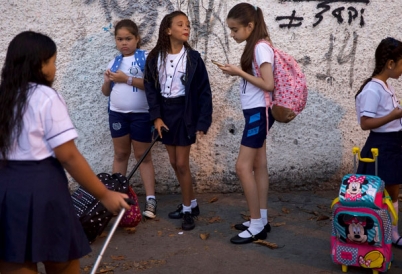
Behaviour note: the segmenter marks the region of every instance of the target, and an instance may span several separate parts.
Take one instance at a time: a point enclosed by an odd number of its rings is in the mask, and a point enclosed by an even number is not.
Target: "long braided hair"
[[[166,60],[168,52],[171,48],[170,37],[167,33],[168,28],[170,28],[172,24],[173,19],[177,16],[182,15],[187,16],[184,12],[180,11],[173,11],[172,13],[165,15],[161,22],[159,30],[159,34],[157,42],[154,48],[150,52],[146,60],[150,60],[154,58],[158,58],[159,53],[161,57],[161,66],[163,69],[166,65]],[[155,67],[151,68],[153,78],[158,80],[158,70],[156,67],[158,62],[155,62]],[[183,44],[186,50],[190,50],[192,49],[188,42],[184,42]],[[154,81],[157,83],[160,81]],[[144,76],[147,77],[147,75]]]
[[[1,73],[0,92],[0,152],[3,159],[6,160],[8,155],[12,148],[13,140],[18,138],[21,133],[23,125],[23,118],[27,105],[31,88],[36,85],[45,85],[51,87],[52,83],[46,78],[42,71],[42,65],[48,61],[56,52],[57,48],[53,40],[47,36],[43,34],[30,31],[26,31],[15,36],[8,46],[6,57]]]
[[[373,77],[381,73],[386,65],[387,61],[392,60],[396,63],[402,58],[402,43],[399,41],[391,37],[389,37],[382,40],[378,46],[375,52],[375,67],[373,72],[370,78],[366,79],[356,94],[355,99],[361,92],[367,83],[371,81]]]
[[[256,44],[259,40],[267,40],[272,44],[264,18],[263,14],[261,9],[256,6],[246,3],[239,3],[232,8],[227,15],[227,19],[231,19],[236,20],[243,26],[247,26],[250,22],[254,22],[254,28],[248,39],[241,58],[241,66],[242,70],[252,75],[252,64],[254,57],[254,48]]]

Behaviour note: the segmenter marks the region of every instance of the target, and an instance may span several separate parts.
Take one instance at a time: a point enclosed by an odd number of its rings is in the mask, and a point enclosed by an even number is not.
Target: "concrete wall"
[[[18,33],[27,29],[43,32],[51,36],[58,45],[57,77],[54,87],[62,93],[67,102],[71,116],[79,133],[77,145],[96,172],[110,172],[113,155],[113,149],[107,122],[107,98],[101,94],[102,74],[107,63],[117,54],[113,37],[113,24],[121,18],[131,18],[140,26],[144,49],[150,50],[156,42],[160,21],[165,14],[179,8],[188,14],[192,24],[191,45],[202,53],[210,76],[214,106],[213,123],[208,135],[191,149],[191,167],[197,192],[228,192],[241,190],[234,168],[242,132],[243,120],[239,99],[238,78],[223,76],[209,59],[238,64],[244,44],[237,45],[230,37],[225,22],[226,15],[230,8],[239,1],[228,0],[190,1],[146,0],[68,0],[2,0],[0,7],[2,18],[0,24],[0,60],[3,64],[8,43]],[[352,169],[351,147],[363,145],[367,132],[363,132],[357,124],[354,109],[354,95],[364,79],[372,74],[374,51],[381,39],[390,36],[400,39],[402,5],[399,0],[345,0],[341,1],[283,0],[267,0],[263,1],[247,1],[262,8],[274,44],[294,56],[300,63],[307,77],[309,92],[307,107],[295,120],[288,124],[274,124],[267,141],[267,147],[271,187],[279,189],[290,188],[306,189],[338,186],[340,177]],[[158,193],[167,193],[180,191],[163,145],[158,144],[153,151]],[[142,189],[138,173],[134,177],[136,190],[141,193]],[[398,92],[402,85],[395,80],[390,80]]]

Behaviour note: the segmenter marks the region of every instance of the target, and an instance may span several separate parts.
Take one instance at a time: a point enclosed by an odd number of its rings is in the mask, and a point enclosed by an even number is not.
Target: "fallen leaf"
[[[107,237],[108,233],[104,232],[103,231],[99,237],[100,238],[102,238]]]
[[[240,212],[241,217],[245,220],[248,221],[250,220],[250,213],[248,212],[241,211],[243,212]]]
[[[258,244],[271,248],[269,249],[273,249],[282,248],[280,247],[275,243],[272,243],[267,241],[261,240],[256,240],[258,241],[254,241],[252,242]]]
[[[283,213],[288,214],[290,213],[290,210],[284,207],[283,206],[282,211]]]
[[[120,255],[118,256],[111,255],[111,258],[114,260],[125,260],[125,257]]]
[[[219,216],[215,216],[215,217],[210,218],[208,222],[209,223],[220,222],[221,220]]]
[[[209,202],[209,203],[213,203],[219,200],[218,199],[217,197],[213,197]]]
[[[282,226],[287,224],[284,222],[280,222],[282,223],[272,223],[271,226],[276,227]]]
[[[132,234],[136,232],[136,228],[135,227],[131,227],[129,228],[125,228],[125,230],[128,234]]]
[[[317,207],[321,209],[325,209],[329,207],[326,205],[317,205]]]
[[[162,236],[163,232],[161,231],[156,232],[158,233],[158,236]]]
[[[319,221],[328,220],[329,218],[329,216],[324,215],[320,215],[317,217],[317,221]]]
[[[208,238],[210,234],[208,233],[201,233],[200,236],[201,239],[204,240],[208,239]]]

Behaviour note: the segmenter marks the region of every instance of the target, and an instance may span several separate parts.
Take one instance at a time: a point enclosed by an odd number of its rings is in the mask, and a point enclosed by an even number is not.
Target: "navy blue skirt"
[[[0,163],[0,260],[17,263],[50,261],[55,262],[64,262],[82,257],[91,251],[88,241],[74,209],[65,172],[59,161],[52,157],[39,161],[11,161]]]
[[[389,185],[402,184],[402,132],[378,133],[371,131],[361,152],[361,157],[366,158],[372,158],[371,148],[378,148],[379,152],[378,161],[378,175],[385,183],[385,185]],[[362,174],[375,175],[375,163],[369,163],[359,162],[357,173]]]
[[[163,121],[170,130],[167,132],[162,132],[162,143],[166,145],[179,146],[188,146],[195,143],[196,139],[195,134],[188,133],[184,118],[184,114],[185,106],[184,96],[180,97],[174,98],[163,98],[164,101],[161,108],[162,112],[162,117]]]

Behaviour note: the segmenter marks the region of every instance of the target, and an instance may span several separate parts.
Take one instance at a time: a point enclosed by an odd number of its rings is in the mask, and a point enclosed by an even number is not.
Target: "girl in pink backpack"
[[[229,240],[234,244],[245,244],[260,239],[266,239],[267,235],[271,228],[268,222],[267,205],[268,186],[269,188],[266,149],[266,139],[267,131],[272,125],[274,121],[266,104],[265,93],[273,91],[274,87],[273,71],[274,67],[274,53],[271,47],[265,43],[257,43],[261,40],[271,42],[261,9],[247,3],[241,3],[234,6],[229,12],[227,18],[227,24],[231,31],[231,37],[238,43],[247,42],[240,61],[241,66],[226,64],[217,66],[226,74],[241,77],[240,88],[240,96],[245,122],[245,126],[236,165],[236,172],[242,184],[250,213],[250,221],[234,225],[235,228],[243,231]],[[253,63],[254,58],[258,67],[258,74]]]
[[[398,212],[398,202],[399,188],[402,181],[402,109],[396,97],[395,90],[387,81],[389,78],[394,79],[398,79],[402,73],[402,43],[396,39],[388,37],[382,40],[378,46],[375,53],[375,67],[371,77],[366,80],[360,88],[355,97],[356,111],[358,122],[363,130],[371,130],[361,153],[361,157],[366,158],[371,158],[371,148],[378,148],[379,152],[378,161],[378,176],[384,181],[386,189],[391,197],[396,212]],[[375,175],[375,167],[374,163],[359,162],[357,173]],[[392,242],[394,246],[402,248],[402,238],[399,234],[397,225],[392,227]]]

